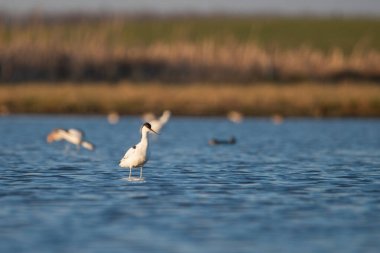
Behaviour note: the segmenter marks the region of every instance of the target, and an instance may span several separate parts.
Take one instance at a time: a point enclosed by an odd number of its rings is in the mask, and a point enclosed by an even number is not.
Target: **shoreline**
[[[123,82],[116,85],[83,83],[69,83],[57,85],[42,83],[30,83],[14,85],[0,85],[0,114],[36,114],[41,115],[45,114],[90,115],[105,115],[111,112],[116,112],[121,115],[130,115],[137,116],[147,112],[161,114],[163,110],[168,109],[178,116],[224,116],[230,111],[238,111],[248,117],[269,117],[276,114],[286,117],[347,118],[351,117],[374,118],[380,117],[380,86],[376,83],[348,83],[336,84],[314,83],[288,84],[263,83],[247,85],[235,84],[218,84],[169,85],[157,83],[137,83]]]

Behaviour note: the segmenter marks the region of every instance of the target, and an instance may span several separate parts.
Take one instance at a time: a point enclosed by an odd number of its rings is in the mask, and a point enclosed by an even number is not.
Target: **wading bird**
[[[144,123],[141,128],[140,130],[141,134],[141,141],[137,144],[132,147],[126,152],[124,156],[120,161],[119,166],[125,168],[129,168],[130,170],[129,176],[128,180],[131,180],[131,175],[132,169],[139,168],[140,168],[140,181],[142,178],[142,173],[143,165],[147,162],[149,158],[148,147],[149,143],[148,142],[148,133],[151,132],[158,134],[152,128],[151,124],[149,123]]]
[[[152,128],[155,132],[159,133],[163,127],[168,121],[170,119],[171,113],[169,110],[165,110],[160,118],[154,119],[148,122],[150,123]]]
[[[47,142],[50,143],[56,141],[64,140],[77,146],[79,150],[81,146],[89,150],[94,150],[95,146],[91,143],[83,140],[84,136],[83,132],[77,129],[67,129],[69,130],[61,129],[54,129],[47,137]]]

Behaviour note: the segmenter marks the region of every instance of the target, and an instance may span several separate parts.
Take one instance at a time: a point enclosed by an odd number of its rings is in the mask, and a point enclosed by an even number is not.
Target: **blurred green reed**
[[[64,44],[82,43],[92,39],[97,39],[111,45],[125,46],[146,45],[162,42],[171,43],[182,41],[194,43],[208,41],[220,43],[229,43],[233,41],[237,43],[256,43],[263,48],[276,46],[282,49],[305,46],[326,51],[336,48],[342,49],[346,54],[358,47],[380,50],[380,19],[368,18],[304,18],[264,17],[260,18],[246,17],[182,17],[161,18],[157,17],[139,18],[125,18],[121,17],[92,19],[85,17],[71,21],[69,17],[58,19],[34,19],[22,22],[0,22],[0,40],[1,44],[20,43],[25,40],[43,43],[55,38]]]

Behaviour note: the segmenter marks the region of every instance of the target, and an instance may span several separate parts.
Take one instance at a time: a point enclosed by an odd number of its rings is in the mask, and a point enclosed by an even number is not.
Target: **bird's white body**
[[[108,114],[107,119],[110,124],[117,124],[119,121],[120,117],[118,113],[116,112],[112,112]]]
[[[129,149],[121,160],[119,166],[122,167],[133,169],[134,168],[138,168],[142,166],[147,162],[149,158],[148,149],[149,144],[148,141],[147,132],[143,130],[141,141],[137,144]]]
[[[243,113],[241,113],[237,111],[231,111],[227,114],[227,118],[231,121],[235,123],[240,123],[242,122],[244,118],[242,114]]]
[[[149,122],[156,119],[155,115],[151,112],[147,112],[149,113],[144,113],[142,116],[142,120],[145,122]]]
[[[49,142],[64,140],[75,145],[79,148],[82,146],[83,147],[87,149],[92,150],[94,149],[94,145],[88,142],[83,140],[84,136],[83,132],[77,129],[67,129],[69,130],[61,129],[55,129],[48,135],[47,140]]]
[[[145,163],[148,161],[149,157],[149,149],[148,151],[149,144],[148,135],[149,131],[152,131],[150,123],[146,123],[142,126],[141,131],[141,140],[140,142],[129,149],[128,150],[120,161],[119,165],[120,167],[129,168],[130,170],[129,179],[131,176],[131,170],[136,168],[140,168],[140,179],[142,176],[142,169]]]
[[[165,110],[160,118],[152,120],[149,122],[151,125],[152,129],[158,133],[160,132],[163,127],[168,121],[170,119],[171,113],[170,111],[166,110]]]

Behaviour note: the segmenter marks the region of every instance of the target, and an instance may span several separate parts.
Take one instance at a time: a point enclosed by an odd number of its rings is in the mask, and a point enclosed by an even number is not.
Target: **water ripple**
[[[144,168],[144,181],[136,183],[124,180],[130,171],[118,167],[118,161],[128,147],[138,141],[139,118],[124,118],[111,130],[105,119],[98,117],[0,117],[0,131],[5,132],[0,141],[0,205],[0,252],[76,252],[156,252],[377,252],[379,247],[380,223],[380,120],[289,120],[284,124],[275,127],[266,119],[249,119],[238,126],[223,119],[173,119],[161,136],[151,142],[151,160]],[[95,153],[73,148],[65,152],[65,144],[46,145],[44,136],[54,127],[76,127],[86,130],[87,137],[98,145]],[[218,136],[223,137],[234,134],[238,141],[234,146],[207,146],[207,139]]]

